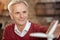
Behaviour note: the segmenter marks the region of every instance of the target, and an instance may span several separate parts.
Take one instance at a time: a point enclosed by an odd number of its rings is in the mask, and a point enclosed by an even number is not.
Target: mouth
[[[24,21],[23,18],[22,20],[18,20],[20,21]]]

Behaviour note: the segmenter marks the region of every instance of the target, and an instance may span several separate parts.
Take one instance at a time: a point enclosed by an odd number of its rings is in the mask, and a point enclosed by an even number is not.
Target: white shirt
[[[19,31],[17,27],[17,25],[15,25],[14,32],[21,37],[25,36],[25,35],[28,31],[31,25],[31,24],[28,20],[26,24],[26,25],[22,32]]]

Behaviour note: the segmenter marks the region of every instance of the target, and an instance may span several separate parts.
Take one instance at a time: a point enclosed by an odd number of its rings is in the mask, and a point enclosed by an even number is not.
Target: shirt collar
[[[28,20],[26,24],[26,25],[22,32],[19,31],[16,24],[15,25],[14,32],[21,37],[23,37],[28,31],[31,25],[31,24]]]

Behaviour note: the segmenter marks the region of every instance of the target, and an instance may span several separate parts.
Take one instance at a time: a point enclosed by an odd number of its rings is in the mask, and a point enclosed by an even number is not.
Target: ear
[[[12,13],[9,13],[10,16],[13,21],[13,17]]]

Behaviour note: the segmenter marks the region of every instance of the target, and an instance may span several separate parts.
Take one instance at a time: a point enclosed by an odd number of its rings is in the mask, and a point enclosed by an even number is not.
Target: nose
[[[23,13],[21,13],[20,16],[20,18],[23,18]]]

